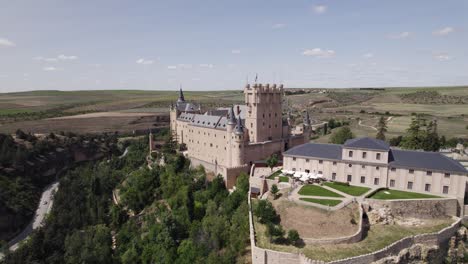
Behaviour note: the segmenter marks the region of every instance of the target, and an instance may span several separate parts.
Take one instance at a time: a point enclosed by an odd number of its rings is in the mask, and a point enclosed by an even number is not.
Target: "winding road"
[[[59,186],[59,182],[56,181],[46,187],[43,192],[33,220],[23,231],[8,243],[9,250],[14,251],[18,248],[20,244],[23,240],[27,239],[31,232],[44,224],[44,220],[46,216],[52,208],[53,204],[53,197]]]

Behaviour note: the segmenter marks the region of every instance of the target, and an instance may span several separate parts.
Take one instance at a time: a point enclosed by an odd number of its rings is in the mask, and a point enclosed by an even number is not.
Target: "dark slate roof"
[[[311,157],[327,159],[341,160],[342,153],[342,149],[341,145],[331,144],[307,143],[306,144],[300,145],[292,148],[285,152],[284,151],[284,155],[299,156]]]
[[[468,173],[464,166],[458,162],[440,153],[436,152],[432,152],[412,151],[404,150],[392,149],[390,153],[390,161],[389,166],[412,168],[418,169],[436,170],[443,171],[460,172],[464,174]]]
[[[221,118],[220,116],[213,116],[207,115],[195,114],[193,117],[192,121],[191,119],[191,124],[195,126],[199,126],[212,128],[216,128],[216,127],[218,123]]]
[[[188,102],[182,101],[184,102],[177,102],[176,105],[177,110],[181,112],[197,112],[199,110],[199,106],[195,104]]]
[[[386,151],[390,150],[390,148],[389,144],[384,141],[372,138],[365,137],[361,138],[350,139],[345,142],[344,147],[349,148],[369,149],[376,150],[381,150]]]
[[[183,121],[189,122],[193,119],[194,115],[194,114],[185,113],[181,113],[177,119]]]

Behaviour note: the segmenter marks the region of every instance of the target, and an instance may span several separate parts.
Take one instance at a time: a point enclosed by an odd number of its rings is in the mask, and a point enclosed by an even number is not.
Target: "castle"
[[[300,132],[292,132],[292,125],[289,118],[283,119],[283,85],[255,84],[251,86],[248,83],[244,89],[245,105],[234,105],[228,108],[218,108],[202,113],[199,105],[185,101],[182,89],[180,89],[178,101],[170,107],[170,126],[172,134],[185,151],[186,156],[191,160],[193,166],[203,165],[207,170],[223,176],[227,187],[232,188],[235,184],[237,176],[242,172],[248,172],[251,164],[255,161],[263,160],[274,154],[280,154],[292,147],[309,142],[311,130],[309,116],[306,112]]]

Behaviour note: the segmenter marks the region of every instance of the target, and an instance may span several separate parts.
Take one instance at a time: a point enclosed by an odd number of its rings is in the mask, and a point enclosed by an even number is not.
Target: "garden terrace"
[[[357,186],[350,185],[342,183],[334,182],[325,182],[324,185],[326,185],[326,186],[337,190],[341,192],[345,193],[349,195],[356,196],[360,196],[366,193],[370,190],[370,188]]]
[[[402,191],[387,189],[382,189],[371,195],[369,198],[373,199],[388,200],[409,199],[418,199],[437,198],[441,198],[441,197],[433,195],[419,193]]]

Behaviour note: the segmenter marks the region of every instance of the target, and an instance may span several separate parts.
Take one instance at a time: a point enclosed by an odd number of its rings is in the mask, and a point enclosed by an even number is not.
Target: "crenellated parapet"
[[[261,93],[269,93],[267,94],[276,93],[282,93],[284,88],[283,84],[278,85],[276,84],[264,84],[256,83],[252,85],[248,84],[246,85],[245,90],[246,92]]]

